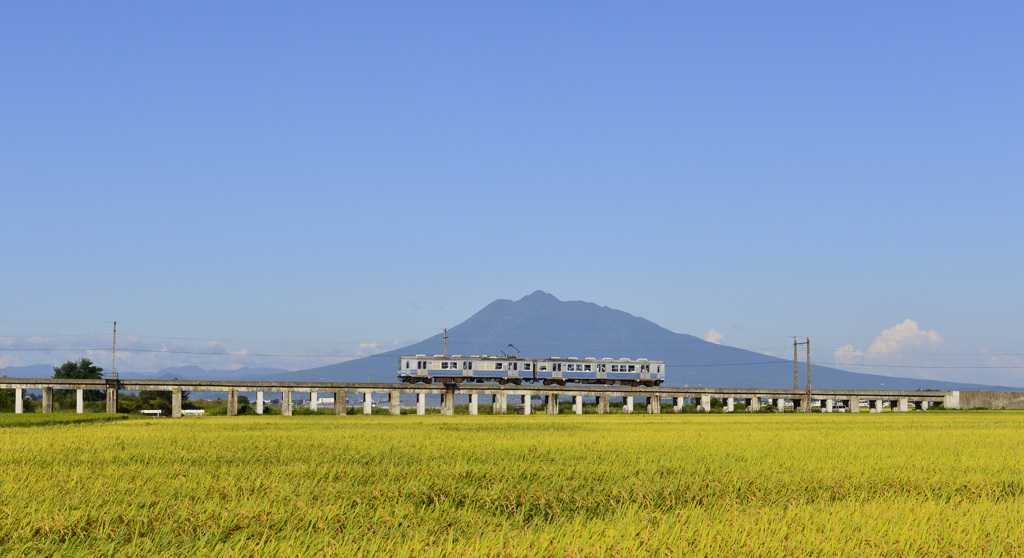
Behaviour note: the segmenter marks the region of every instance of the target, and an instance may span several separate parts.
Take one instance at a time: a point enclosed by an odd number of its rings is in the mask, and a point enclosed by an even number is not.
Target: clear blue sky
[[[0,365],[60,362],[79,353],[12,350],[107,345],[113,319],[128,346],[276,354],[359,354],[425,338],[463,320],[491,301],[543,289],[564,300],[587,300],[645,317],[670,329],[786,357],[791,334],[813,338],[816,361],[920,367],[850,370],[1024,385],[1022,222],[1024,171],[1024,5],[1018,2],[690,3],[515,2],[85,3],[11,2],[0,19],[0,171],[3,242],[0,287]],[[185,362],[228,369],[247,364],[306,368],[332,360],[139,353],[118,365],[142,371]]]

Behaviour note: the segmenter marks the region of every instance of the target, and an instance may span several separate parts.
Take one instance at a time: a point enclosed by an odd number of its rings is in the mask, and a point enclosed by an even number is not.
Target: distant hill
[[[562,301],[544,291],[537,291],[517,301],[497,300],[458,325],[449,329],[448,353],[466,355],[497,355],[510,344],[520,351],[519,356],[526,358],[544,358],[552,356],[645,358],[666,361],[666,385],[681,387],[745,387],[792,388],[793,361],[704,341],[691,335],[675,333],[645,319],[617,310],[582,301]],[[397,382],[398,356],[420,354],[433,355],[443,353],[443,335],[436,335],[419,343],[373,356],[332,365],[284,374],[280,378],[298,381]],[[905,378],[856,373],[816,365],[812,364],[812,386],[819,389],[976,390],[1016,390],[1020,388]],[[801,388],[804,384],[804,367],[801,363]]]
[[[54,374],[54,366],[38,364],[40,365],[35,365],[8,367],[4,369],[5,376],[16,378],[52,378]]]

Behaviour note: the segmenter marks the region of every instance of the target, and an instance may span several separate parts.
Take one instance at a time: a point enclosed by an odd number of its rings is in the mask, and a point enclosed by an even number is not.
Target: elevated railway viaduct
[[[374,395],[387,396],[390,414],[400,414],[401,395],[415,395],[417,414],[425,414],[427,395],[441,396],[441,414],[454,415],[456,396],[468,397],[469,414],[477,414],[481,404],[490,404],[494,413],[506,413],[510,399],[525,413],[533,412],[533,404],[540,403],[547,414],[557,414],[559,399],[571,399],[574,413],[582,414],[584,398],[595,399],[598,413],[609,413],[612,398],[621,398],[624,412],[633,412],[635,403],[644,405],[648,413],[660,413],[665,399],[670,400],[674,410],[679,412],[685,399],[693,399],[705,411],[711,410],[711,398],[722,400],[724,412],[732,412],[736,403],[744,403],[748,411],[757,411],[769,403],[780,408],[790,401],[795,409],[807,410],[813,405],[829,413],[841,405],[851,412],[860,412],[862,402],[868,402],[868,410],[880,412],[885,405],[897,412],[905,412],[913,408],[923,410],[940,402],[945,408],[960,408],[960,391],[818,390],[807,391],[800,389],[635,387],[580,385],[563,386],[471,384],[427,384],[294,382],[202,381],[180,380],[91,380],[0,378],[0,389],[16,389],[15,412],[22,413],[24,389],[42,390],[42,413],[53,412],[53,390],[77,390],[77,413],[84,412],[83,391],[88,390],[105,390],[107,412],[116,412],[118,391],[169,391],[172,396],[172,417],[181,417],[183,392],[222,392],[227,394],[227,415],[238,414],[238,393],[256,393],[256,413],[263,414],[267,393],[280,393],[282,415],[292,415],[294,393],[309,393],[311,409],[316,409],[319,394],[334,394],[334,414],[347,414],[347,397],[351,394],[362,396],[364,414],[371,414]]]

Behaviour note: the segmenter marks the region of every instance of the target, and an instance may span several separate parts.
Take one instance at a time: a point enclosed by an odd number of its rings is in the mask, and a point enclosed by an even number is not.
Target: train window
[[[618,372],[619,370],[619,366],[613,363],[611,372]]]
[[[502,370],[502,363],[498,362],[496,363],[495,364],[495,370]]]
[[[631,372],[635,372],[635,366],[633,365],[629,365],[628,367],[628,371]]]
[[[531,369],[531,364],[529,363],[524,363],[524,370],[526,371],[530,371]]]
[[[513,363],[510,363],[510,370],[518,370],[518,363]]]
[[[410,361],[405,361],[405,369],[410,369]]]
[[[539,371],[547,371],[547,365],[541,364],[543,365],[539,365]]]
[[[590,364],[586,364],[585,366],[584,364],[584,371],[591,371],[591,366]]]

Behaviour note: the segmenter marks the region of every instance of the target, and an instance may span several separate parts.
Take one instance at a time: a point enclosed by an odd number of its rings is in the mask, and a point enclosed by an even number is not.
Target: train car
[[[421,355],[400,357],[398,377],[401,381],[409,383],[476,383],[495,382],[502,384],[542,383],[546,385],[591,384],[638,386],[657,386],[663,384],[665,373],[664,361],[651,361],[646,359],[580,358],[572,357],[565,358],[529,359],[513,356],[489,356],[435,355],[430,357]]]

